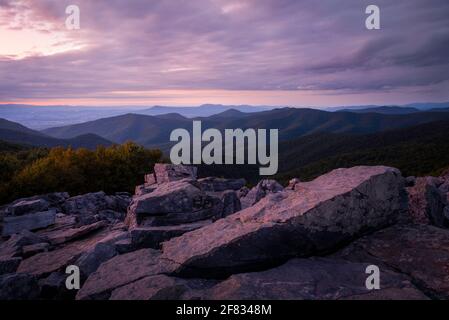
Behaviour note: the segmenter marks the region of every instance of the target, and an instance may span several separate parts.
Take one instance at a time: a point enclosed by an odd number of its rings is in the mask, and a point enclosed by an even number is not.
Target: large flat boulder
[[[50,243],[54,245],[58,245],[78,239],[107,226],[107,223],[104,221],[99,221],[92,224],[83,226],[78,228],[70,228],[65,230],[61,230],[55,231],[47,235]]]
[[[184,279],[166,276],[167,275],[157,275],[153,276],[149,276],[114,290],[111,295],[110,300],[180,300],[184,294],[189,291],[189,297],[196,298],[195,292],[203,291],[213,285],[214,281],[199,279]]]
[[[302,183],[298,190],[275,193],[264,198],[255,205],[195,231],[187,233],[164,243],[162,257],[178,265],[175,273],[186,276],[221,277],[235,273],[258,269],[278,264],[294,256],[307,256],[325,253],[336,249],[342,245],[368,232],[383,228],[396,222],[406,209],[407,199],[404,187],[404,180],[397,169],[380,166],[374,167],[356,167],[349,169],[337,169],[310,182]]]
[[[353,243],[335,255],[338,257],[358,262],[367,262],[379,265],[384,265],[410,277],[418,288],[432,298],[443,299],[449,299],[449,231],[447,230],[427,225],[406,225],[404,226],[396,226],[383,230],[362,238]]]
[[[143,249],[126,254],[117,256],[102,264],[97,271],[91,274],[78,293],[76,297],[79,300],[108,299],[112,291],[116,289],[146,277],[161,274],[170,270],[169,265],[160,261],[160,252],[152,249]]]
[[[35,230],[45,228],[55,223],[56,214],[56,210],[52,209],[52,210],[47,211],[28,214],[17,216],[8,216],[3,218],[3,225],[2,236],[9,236],[14,234],[19,233],[23,230]]]
[[[181,236],[183,234],[203,227],[213,222],[209,220],[204,220],[196,223],[184,224],[173,226],[140,227],[131,230],[130,232],[132,245],[137,248],[150,248],[159,249],[161,243],[175,237]]]
[[[308,259],[294,259],[281,266],[261,272],[246,273],[234,275],[210,289],[203,292],[203,299],[220,300],[339,300],[346,299],[387,300],[428,300],[427,296],[417,289],[406,276],[394,272],[388,269],[380,269],[381,289],[369,290],[365,283],[368,276],[366,269],[369,263],[357,263],[334,259],[324,258],[310,258]],[[190,296],[187,291],[186,297]]]
[[[111,232],[107,230],[101,230],[88,236],[90,237],[83,238],[65,245],[52,251],[39,253],[23,260],[20,264],[17,272],[31,274],[41,278],[54,272],[58,272],[60,271],[65,272],[65,268],[69,265],[73,264],[81,255],[92,250],[100,243],[105,243],[110,244],[117,240],[115,237],[111,237]]]

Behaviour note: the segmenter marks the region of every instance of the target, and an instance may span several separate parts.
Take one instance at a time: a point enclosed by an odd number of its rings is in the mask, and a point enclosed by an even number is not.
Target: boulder
[[[387,267],[410,277],[415,285],[428,296],[432,298],[443,299],[449,299],[449,231],[447,230],[427,225],[399,225],[379,231],[373,234],[362,238],[351,244],[335,255],[336,257],[358,262],[365,262]]]
[[[150,173],[152,174],[146,174],[144,177],[145,184],[146,186],[150,186],[156,184],[156,179],[154,173]]]
[[[428,300],[427,296],[417,289],[406,276],[387,269],[380,269],[381,289],[369,290],[366,285],[368,263],[355,263],[342,260],[325,258],[310,258],[308,259],[294,259],[281,266],[265,271],[233,275],[228,279],[203,292],[203,299],[218,300],[329,300],[357,299],[370,300]]]
[[[195,222],[201,220],[205,220],[220,214],[222,209],[220,199],[207,194],[195,185],[195,181],[186,180],[178,181],[164,183],[151,193],[134,197],[132,202],[128,210],[126,221],[128,225],[132,227],[179,224]]]
[[[449,227],[449,220],[444,215],[444,209],[447,204],[446,195],[441,192],[438,188],[441,183],[440,179],[432,177],[425,177],[421,178],[417,178],[413,187],[408,187],[407,189],[409,200],[409,213],[411,220],[415,223],[431,224],[442,228]]]
[[[181,180],[185,179],[189,179],[196,180],[197,176],[197,168],[192,166],[179,165],[167,164],[156,164],[154,167],[154,174],[156,182],[159,184]]]
[[[100,265],[97,271],[91,274],[78,293],[76,299],[81,300],[108,299],[113,290],[149,276],[165,273],[171,270],[170,264],[160,260],[160,252],[152,249],[142,249],[127,254],[119,255]]]
[[[51,244],[55,245],[59,245],[85,236],[108,225],[105,221],[100,221],[92,224],[83,226],[79,228],[71,228],[66,230],[56,231],[52,233],[47,235],[49,240]]]
[[[135,228],[130,231],[131,237],[131,242],[134,247],[139,248],[150,248],[159,249],[161,243],[175,237],[181,236],[183,234],[203,227],[213,222],[209,220],[188,224],[184,224],[173,226],[145,227]]]
[[[240,200],[236,191],[230,190],[228,190],[221,193],[221,200],[223,204],[223,207],[222,212],[220,217],[226,217],[232,214],[241,210],[241,204]]]
[[[404,180],[397,169],[382,166],[370,167],[362,167],[347,169],[337,169],[310,182],[302,183],[300,191],[279,192],[264,198],[255,205],[202,228],[185,234],[164,243],[162,257],[178,265],[175,273],[183,276],[222,277],[234,273],[258,269],[277,264],[295,256],[307,256],[325,253],[336,249],[340,246],[364,234],[394,224],[406,208],[407,200],[404,188]]]
[[[7,241],[0,244],[0,257],[15,257],[23,255],[23,249],[25,246],[32,245],[43,242],[47,241],[46,237],[38,235],[26,230],[22,230],[20,233],[12,235]]]
[[[41,198],[37,199],[29,200],[22,200],[11,205],[7,210],[7,214],[14,216],[18,216],[27,214],[40,212],[47,211],[49,208],[50,204],[45,200]]]
[[[69,265],[73,264],[83,251],[80,247],[72,245],[73,246],[68,246],[52,251],[40,253],[33,256],[29,258],[23,260],[20,264],[17,272],[29,274],[34,275],[40,278],[48,275],[56,271],[63,271]]]
[[[53,209],[48,211],[34,213],[18,216],[10,216],[4,217],[3,221],[3,225],[2,236],[9,236],[22,231],[23,230],[35,230],[45,228],[55,223],[56,214],[56,210]]]
[[[274,180],[267,179],[259,182],[256,187],[252,188],[245,196],[240,199],[242,208],[244,209],[249,207],[255,204],[267,195],[270,194],[280,192],[284,189],[279,183]]]
[[[46,242],[41,242],[43,243],[39,243],[28,245],[23,247],[23,257],[26,258],[27,258],[34,255],[39,253],[48,251],[50,248],[50,244]]]
[[[66,286],[66,280],[68,275],[64,272],[52,272],[48,277],[38,280],[38,284],[40,288],[40,294],[39,299],[57,300],[73,300],[76,293],[76,290],[68,290]]]
[[[63,246],[52,251],[44,252],[34,255],[22,261],[19,266],[18,272],[31,274],[41,278],[46,277],[52,273],[61,271],[64,272],[66,267],[73,264],[83,253],[91,251],[99,243],[114,243],[117,239],[111,235],[111,232],[107,230],[103,230],[92,234],[88,237],[66,244]]]
[[[31,197],[18,199],[9,204],[0,207],[0,215],[3,214],[4,216],[13,215],[19,215],[29,213],[42,211],[46,211],[49,209],[55,209],[59,210],[60,205],[69,197],[68,193],[62,192],[64,193],[52,193],[43,195],[39,195]]]
[[[246,183],[246,179],[228,179],[212,177],[206,177],[208,178],[199,179],[198,182],[200,186],[203,191],[220,192],[228,190],[232,190],[236,191],[241,189]]]
[[[40,294],[40,290],[37,281],[35,277],[31,275],[17,273],[15,274],[7,274],[0,276],[0,300],[34,300],[38,298]]]
[[[17,272],[16,271],[22,260],[22,258],[18,257],[1,257],[0,255],[0,275]]]
[[[77,260],[74,264],[79,267],[82,279],[85,280],[91,274],[96,271],[101,264],[115,257],[118,253],[113,244],[104,243],[100,243],[95,246],[93,250],[87,252],[82,254]]]
[[[107,195],[101,191],[102,192],[90,193],[73,197],[66,200],[63,205],[63,209],[66,214],[75,215],[94,215],[98,213],[103,210],[112,210],[120,212],[121,211],[125,212],[131,200],[130,196],[125,193],[122,193],[114,195]]]
[[[193,292],[206,289],[216,282],[212,281],[199,279],[189,279],[189,280],[161,275],[157,275],[155,276],[149,276],[114,290],[111,295],[110,300],[179,300],[185,292],[189,292],[191,296]]]

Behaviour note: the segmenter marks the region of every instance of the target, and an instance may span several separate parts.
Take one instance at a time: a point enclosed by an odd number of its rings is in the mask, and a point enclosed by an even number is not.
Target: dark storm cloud
[[[3,12],[3,23],[17,14],[17,10],[30,10],[27,28],[45,21],[51,24],[49,32],[68,32],[61,29],[65,18],[64,11],[66,6],[75,2],[81,7],[82,29],[78,35],[67,33],[69,37],[85,42],[87,46],[82,50],[47,56],[36,56],[14,61],[0,57],[0,100],[27,98],[46,98],[99,97],[115,91],[137,91],[167,89],[288,90],[340,90],[346,92],[366,92],[420,86],[426,87],[449,82],[449,2],[445,0],[373,1],[349,0],[345,1],[323,0],[253,0],[243,1],[221,0],[169,0],[147,1],[142,0],[14,1],[0,0],[0,8]],[[365,7],[373,2],[381,7],[381,30],[369,31],[365,29]]]

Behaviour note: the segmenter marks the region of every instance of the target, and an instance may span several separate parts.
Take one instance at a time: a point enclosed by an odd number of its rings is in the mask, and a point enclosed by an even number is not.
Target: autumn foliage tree
[[[68,191],[70,195],[74,195],[103,190],[107,193],[122,191],[132,192],[135,186],[142,183],[144,174],[152,171],[154,164],[161,161],[162,153],[158,150],[149,150],[130,141],[124,144],[107,147],[98,147],[94,152],[86,149],[58,148],[51,149],[47,153],[33,161],[28,161],[24,164],[16,157],[9,154],[0,157],[0,166],[7,168],[9,173],[4,176],[0,185],[0,202],[4,203],[22,197],[53,192]]]

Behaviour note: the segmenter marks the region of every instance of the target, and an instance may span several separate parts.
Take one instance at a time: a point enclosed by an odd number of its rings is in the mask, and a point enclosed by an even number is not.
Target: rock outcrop
[[[443,179],[432,177],[425,177],[416,179],[413,186],[407,188],[409,199],[409,211],[411,219],[414,223],[431,224],[442,228],[449,227],[449,219],[445,215],[445,209],[448,205],[447,191],[445,194],[445,187],[440,189],[439,187],[443,185],[444,181]]]
[[[28,223],[16,224],[15,232],[0,239],[0,299],[80,299],[147,300],[183,299],[187,300],[210,299],[238,300],[253,299],[420,299],[449,299],[449,231],[445,221],[449,218],[448,193],[449,177],[403,178],[397,169],[381,166],[338,169],[309,182],[293,179],[285,189],[274,180],[264,180],[249,191],[243,179],[197,178],[196,168],[161,164],[155,166],[154,173],[145,175],[145,184],[137,187],[134,197],[124,192],[110,195],[100,192],[71,197],[64,192],[21,199],[0,208],[4,235],[13,231],[9,219],[38,219],[41,212],[53,212],[51,224],[34,227]],[[70,264],[80,268],[81,290],[66,290],[66,270]],[[372,290],[366,286],[367,267],[375,265],[380,269],[380,289]]]
[[[307,183],[302,183],[300,188],[295,188],[295,192],[280,192],[266,197],[253,206],[207,226],[164,243],[162,257],[178,265],[175,273],[184,276],[199,276],[222,277],[238,272],[262,268],[279,263],[295,256],[307,256],[324,253],[333,250],[365,233],[379,229],[395,223],[406,208],[406,199],[404,187],[404,180],[398,170],[386,167],[357,167],[349,169],[338,169]]]
[[[161,242],[198,228],[211,222],[239,211],[242,207],[237,193],[245,184],[245,179],[223,179],[210,177],[197,180],[197,172],[196,168],[185,166],[163,165],[156,164],[154,175],[146,175],[144,185],[138,187],[128,210],[126,221],[127,225],[132,229],[133,243],[138,247],[158,248]]]
[[[293,259],[281,266],[261,272],[245,273],[234,275],[210,289],[202,290],[202,299],[223,300],[367,300],[371,299],[382,300],[400,299],[405,300],[428,300],[427,296],[417,289],[406,276],[387,269],[382,272],[382,287],[378,290],[369,290],[366,286],[366,270],[369,263],[356,263],[343,260],[324,258],[312,258],[308,259]],[[191,292],[186,290],[183,297],[190,298]],[[198,296],[198,290],[193,295]]]
[[[253,188],[247,192],[244,196],[240,198],[241,204],[243,209],[247,208],[254,205],[262,199],[269,194],[280,192],[284,189],[277,181],[273,180],[269,180],[267,179],[260,182]]]
[[[392,227],[362,238],[351,244],[336,255],[337,257],[352,261],[361,262],[366,262],[392,269],[411,278],[416,286],[429,297],[440,299],[449,299],[449,231],[447,230],[427,225],[403,225]]]

